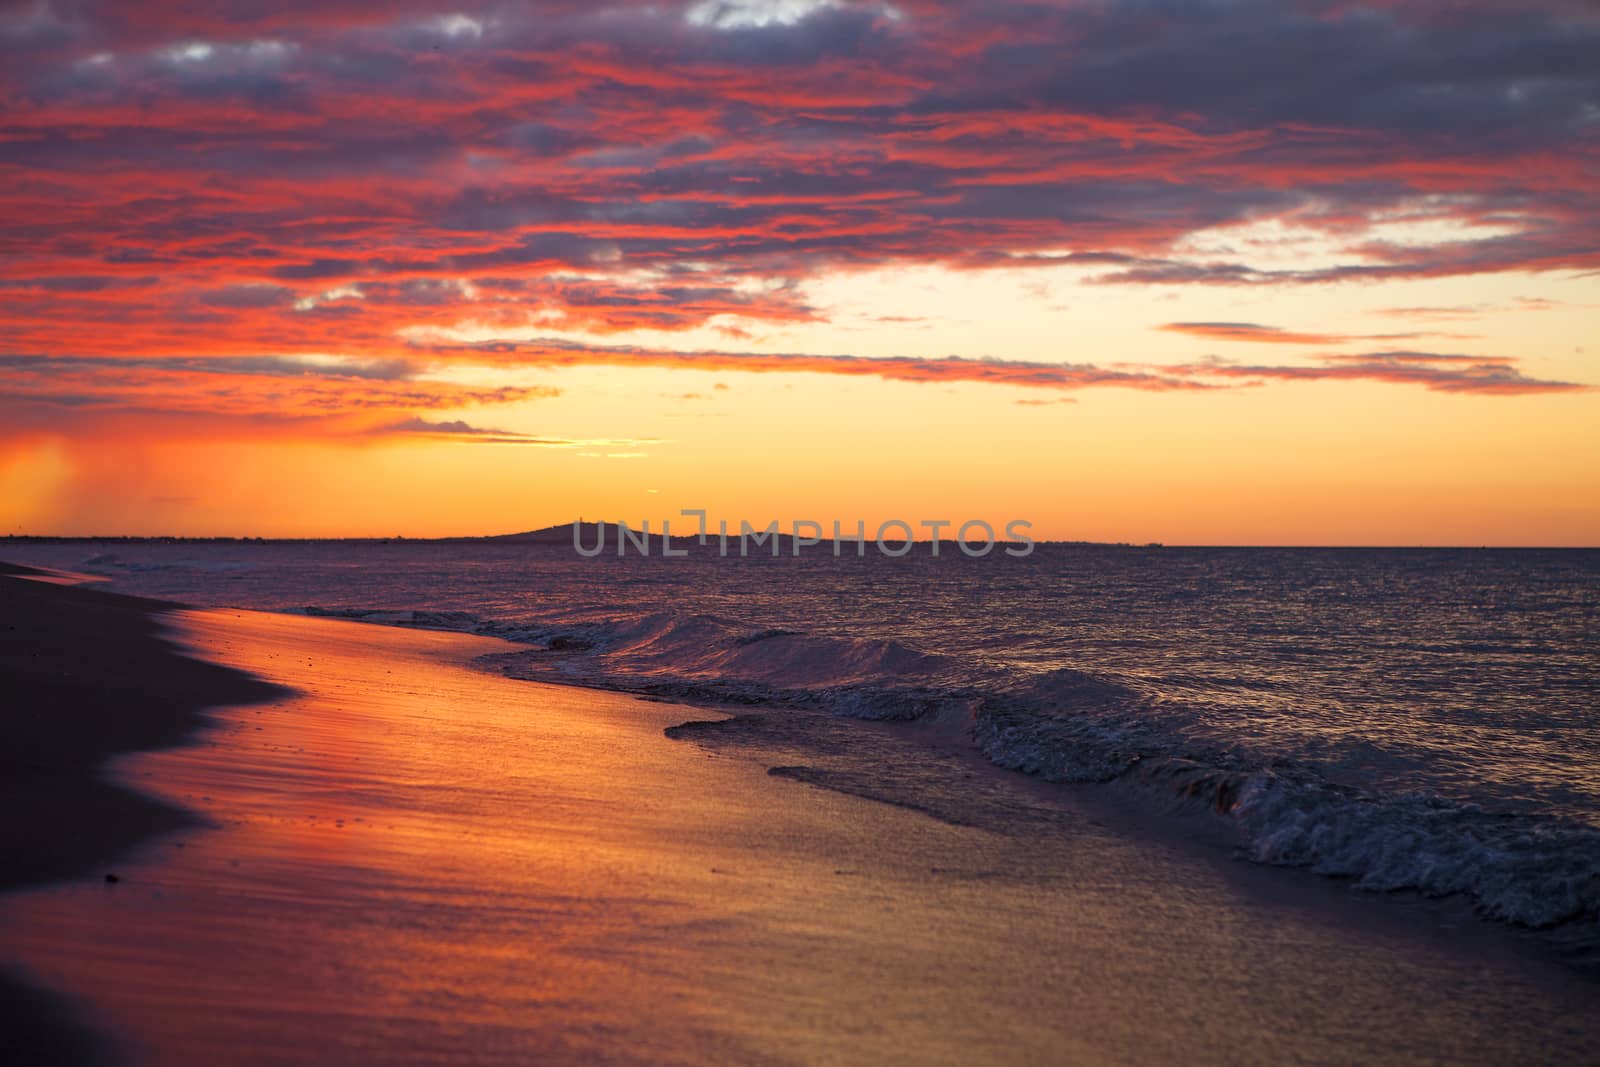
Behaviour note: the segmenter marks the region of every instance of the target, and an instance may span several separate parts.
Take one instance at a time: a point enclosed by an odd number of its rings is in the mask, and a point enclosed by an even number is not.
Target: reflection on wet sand
[[[195,746],[125,760],[129,780],[203,813],[215,826],[161,842],[111,884],[78,884],[30,893],[0,910],[0,934],[43,983],[84,999],[96,1024],[146,1062],[166,1064],[651,1062],[789,1062],[1156,1061],[1245,1062],[1441,1056],[1470,1063],[1521,1049],[1593,1050],[1596,1027],[1573,1008],[1588,993],[1530,977],[1489,976],[1446,954],[1247,905],[1203,865],[1090,828],[1043,845],[772,777],[759,765],[665,739],[662,728],[706,713],[597,692],[511,681],[470,668],[471,657],[504,647],[484,639],[273,615],[197,612],[178,616],[184,640],[200,653],[295,687],[293,698],[221,712],[217,729]]]

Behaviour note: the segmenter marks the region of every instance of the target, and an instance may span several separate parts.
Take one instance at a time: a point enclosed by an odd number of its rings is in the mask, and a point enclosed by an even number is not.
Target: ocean
[[[968,558],[948,547],[935,559],[923,545],[905,558],[809,556],[579,557],[568,545],[398,542],[7,543],[0,558],[109,578],[108,589],[208,606],[319,614],[496,636],[528,646],[491,664],[505,673],[697,701],[826,711],[842,718],[957,721],[992,762],[1057,782],[1116,783],[1220,820],[1245,858],[1349,879],[1359,888],[1466,896],[1483,915],[1536,927],[1573,929],[1589,944],[1600,916],[1600,550],[1180,548],[1040,544],[1030,556]]]

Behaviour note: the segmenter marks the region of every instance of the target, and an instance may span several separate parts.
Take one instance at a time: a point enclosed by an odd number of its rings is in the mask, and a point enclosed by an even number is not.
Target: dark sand
[[[206,722],[205,708],[244,704],[280,696],[283,690],[240,671],[188,657],[167,636],[160,616],[180,606],[81,587],[70,587],[29,580],[18,575],[41,572],[0,563],[0,677],[6,679],[0,712],[0,804],[6,812],[27,814],[0,820],[0,853],[8,858],[0,873],[0,891],[70,877],[104,873],[105,865],[144,840],[193,823],[195,814],[103,778],[101,772],[110,757],[120,753],[170,747],[184,743]]]
[[[109,780],[102,771],[115,754],[180,745],[205,723],[204,708],[262,700],[283,691],[244,673],[188,657],[164,636],[160,616],[177,605],[29,579],[49,576],[32,568],[0,562],[0,812],[0,892],[71,878],[104,878],[120,859],[157,836],[197,823],[197,814]],[[106,1052],[62,999],[33,987],[18,975],[0,970],[0,1043],[10,1063],[85,1063],[101,1061]]]
[[[189,746],[116,760],[112,774],[200,812],[206,825],[168,834],[118,862],[119,884],[100,883],[103,861],[85,853],[76,868],[91,877],[15,894],[0,907],[0,955],[17,957],[136,1061],[156,1064],[901,1063],[1571,1063],[1600,1061],[1600,991],[1592,980],[1536,957],[1515,937],[1427,902],[1354,894],[1327,880],[1233,863],[1213,850],[1129,832],[1062,792],[964,762],[933,744],[853,723],[813,722],[793,745],[767,727],[675,727],[705,710],[487,675],[474,662],[509,646],[481,638],[249,612],[182,612],[162,617],[200,655],[293,690],[269,705],[226,709]],[[78,693],[77,731],[121,720],[142,699],[160,745],[190,737],[209,679],[260,696],[248,678],[172,655],[146,605],[101,594],[3,584],[57,622],[55,668],[33,668],[35,701],[54,709],[53,680]],[[123,655],[166,665],[79,673],[74,625],[107,626]],[[64,724],[57,735],[70,759],[33,737],[36,748],[88,776],[112,748],[88,744]],[[177,704],[159,697],[169,670],[184,681]],[[151,833],[159,824],[133,819],[128,833]],[[129,811],[174,809],[143,799]],[[138,742],[125,724],[117,745]]]

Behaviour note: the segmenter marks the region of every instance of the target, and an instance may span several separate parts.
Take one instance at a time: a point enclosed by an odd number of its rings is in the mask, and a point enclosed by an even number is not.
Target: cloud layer
[[[1509,394],[1568,386],[1525,378],[1507,364],[1388,352],[1297,367],[1118,368],[1009,362],[626,350],[599,345],[417,346],[406,339],[462,323],[525,337],[530,327],[596,333],[806,322],[819,316],[796,283],[829,271],[935,263],[963,269],[1054,263],[1079,265],[1107,284],[1238,286],[1600,268],[1600,23],[1591,4],[1316,0],[1150,0],[850,3],[796,0],[512,4],[263,0],[109,2],[30,0],[0,11],[0,351],[9,356],[8,393],[60,407],[103,400],[120,372],[122,395],[176,408],[434,410],[487,395],[419,383],[407,361],[634,362],[1074,388],[1190,389],[1280,378],[1402,381],[1442,389]],[[1325,264],[1285,267],[1245,236],[1230,244],[1215,235],[1270,222],[1320,235],[1336,251]],[[1347,337],[1230,323],[1176,323],[1170,328],[1200,338],[1320,345],[1408,339],[1416,335]],[[368,374],[287,375],[259,361],[333,354],[356,359]],[[156,359],[256,360],[234,369]]]

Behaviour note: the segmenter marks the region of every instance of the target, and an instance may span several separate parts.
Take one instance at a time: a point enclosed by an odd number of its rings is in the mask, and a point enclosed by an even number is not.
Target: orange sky
[[[1600,316],[1600,75],[1575,57],[1600,49],[1596,15],[1555,0],[1505,15],[1490,4],[1324,3],[970,5],[759,0],[722,4],[479,6],[230,3],[211,16],[175,2],[82,14],[45,1],[0,18],[0,40],[17,59],[0,78],[0,534],[415,535],[501,533],[587,517],[654,521],[695,506],[732,520],[1030,519],[1037,537],[1179,543],[1600,545],[1600,380],[1589,352]],[[1352,55],[1382,59],[1377,80]]]

